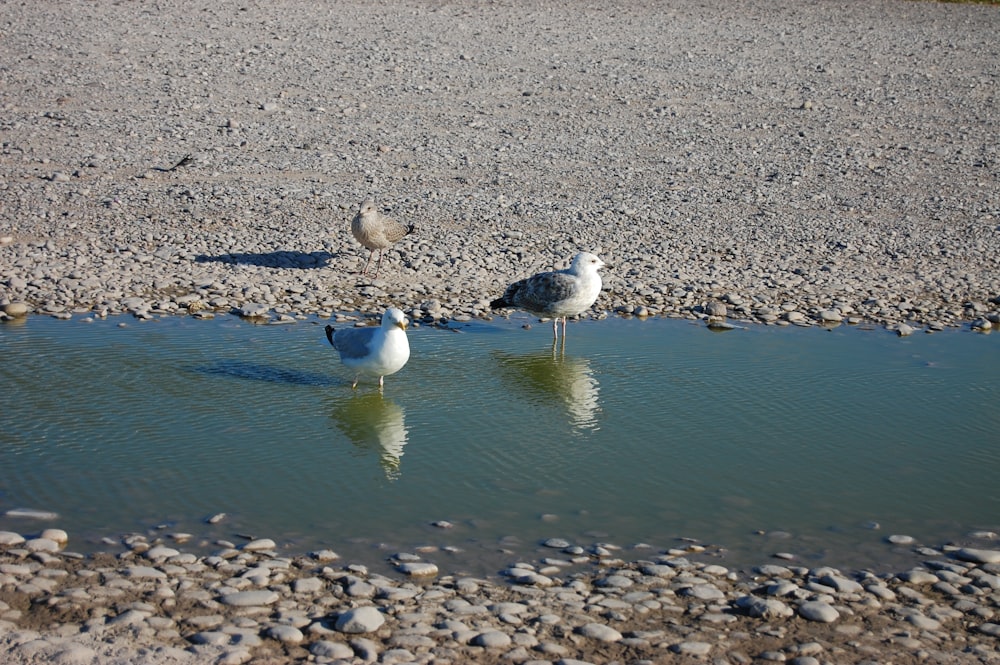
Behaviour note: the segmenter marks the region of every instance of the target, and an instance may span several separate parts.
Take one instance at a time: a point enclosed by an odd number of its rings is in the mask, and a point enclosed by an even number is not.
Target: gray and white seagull
[[[503,296],[490,302],[492,309],[511,308],[523,310],[541,317],[553,317],[553,331],[554,341],[558,336],[558,319],[563,320],[563,337],[565,341],[567,317],[578,315],[591,307],[599,295],[602,287],[602,280],[597,271],[606,264],[594,254],[583,252],[576,255],[569,269],[539,273],[513,283],[508,286]]]
[[[383,385],[383,377],[398,372],[408,361],[410,350],[406,334],[407,320],[402,311],[396,308],[389,308],[384,313],[379,327],[348,328],[336,330],[330,324],[325,327],[326,336],[331,345],[338,351],[343,364],[357,372],[352,387],[356,387],[361,374],[378,376],[380,389]]]

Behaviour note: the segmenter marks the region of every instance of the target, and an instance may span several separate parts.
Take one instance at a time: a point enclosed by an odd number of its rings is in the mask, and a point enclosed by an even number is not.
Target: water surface
[[[599,542],[677,547],[686,537],[709,545],[731,565],[759,564],[776,551],[792,552],[806,561],[874,567],[892,565],[895,554],[884,538],[902,532],[930,545],[963,540],[974,530],[1000,530],[1000,338],[960,330],[899,338],[883,330],[752,327],[717,334],[687,320],[612,320],[571,323],[566,349],[552,349],[550,327],[523,319],[410,330],[411,362],[379,391],[371,380],[354,391],[316,319],[289,325],[256,325],[230,316],[208,321],[177,317],[145,322],[125,317],[87,323],[33,317],[20,324],[0,325],[0,382],[0,512],[23,507],[59,513],[53,522],[0,516],[0,529],[28,532],[52,525],[69,530],[76,551],[105,547],[99,539],[133,532],[192,533],[198,539],[271,537],[292,553],[328,546],[346,556],[372,556],[372,549],[400,550],[422,545],[453,545],[464,551],[428,558],[491,570],[553,535],[584,545]],[[229,517],[214,526],[203,519],[222,511]],[[440,519],[455,524],[450,530],[430,526]]]

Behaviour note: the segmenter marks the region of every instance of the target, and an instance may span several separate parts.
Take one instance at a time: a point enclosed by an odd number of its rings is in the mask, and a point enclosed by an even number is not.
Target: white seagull
[[[547,272],[543,272],[510,284],[502,297],[491,302],[491,309],[514,308],[523,310],[541,317],[552,317],[554,341],[558,336],[558,319],[563,318],[563,337],[565,341],[567,317],[577,315],[589,309],[597,299],[602,287],[602,280],[597,271],[606,264],[594,254],[583,252],[576,255],[569,269]]]
[[[375,250],[379,250],[379,257],[374,277],[377,278],[381,263],[384,249],[388,248],[407,235],[414,232],[416,226],[412,225],[407,226],[381,214],[371,199],[366,199],[362,204],[357,214],[353,219],[351,225],[351,231],[356,240],[371,251],[362,274],[366,274]]]
[[[347,328],[336,331],[330,324],[325,327],[326,336],[332,346],[338,351],[343,364],[357,372],[351,388],[356,388],[361,373],[379,377],[379,387],[383,387],[383,377],[398,372],[408,361],[410,351],[406,334],[407,320],[402,311],[396,308],[389,308],[383,313],[380,327]]]

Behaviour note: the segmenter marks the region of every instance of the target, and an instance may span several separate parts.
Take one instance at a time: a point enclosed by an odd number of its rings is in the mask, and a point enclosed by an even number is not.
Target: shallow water
[[[1,325],[0,512],[23,507],[59,513],[55,521],[0,516],[0,528],[28,533],[51,525],[67,529],[77,552],[103,548],[99,538],[163,527],[161,533],[188,532],[198,539],[271,537],[293,553],[329,546],[343,555],[373,558],[420,545],[457,545],[463,552],[426,555],[440,563],[490,573],[511,557],[537,551],[539,540],[555,535],[583,545],[599,542],[675,547],[696,538],[734,567],[761,562],[776,551],[792,552],[809,564],[892,566],[897,553],[883,541],[888,534],[908,534],[929,545],[965,539],[971,530],[1000,530],[1000,338],[961,330],[899,338],[883,330],[751,327],[718,334],[686,320],[613,320],[571,323],[565,351],[553,350],[549,325],[520,328],[529,318],[410,330],[411,361],[379,391],[370,380],[355,390],[325,339],[322,320],[264,326],[225,316],[210,322],[177,317],[147,322],[122,318],[87,323],[34,317],[24,323]],[[206,517],[223,511],[228,517],[215,526],[204,523]],[[430,526],[439,519],[455,524],[450,530]]]

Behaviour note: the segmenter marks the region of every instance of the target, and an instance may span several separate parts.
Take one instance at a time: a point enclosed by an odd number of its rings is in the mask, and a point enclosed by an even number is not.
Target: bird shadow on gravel
[[[325,266],[336,255],[326,251],[305,252],[297,251],[277,251],[262,253],[229,253],[212,256],[208,255],[197,255],[194,260],[199,263],[215,262],[231,264],[244,264],[272,268],[285,268],[312,269]]]
[[[193,371],[204,374],[272,383],[325,387],[346,385],[345,380],[319,373],[292,369],[236,359],[222,359],[207,365],[195,367]]]

